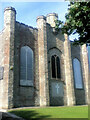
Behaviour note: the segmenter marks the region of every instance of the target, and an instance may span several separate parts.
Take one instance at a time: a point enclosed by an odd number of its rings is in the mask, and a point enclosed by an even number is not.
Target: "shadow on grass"
[[[88,118],[50,118],[53,116],[49,115],[42,115],[37,112],[36,112],[32,110],[18,110],[16,111],[9,111],[9,112],[14,114],[25,119],[25,120],[29,120],[33,119],[38,120],[51,120],[49,119],[53,120],[51,119],[56,120],[88,120]]]
[[[32,110],[28,111],[30,110],[18,110],[16,111],[8,111],[11,113],[23,118],[27,120],[36,119],[46,118],[50,118],[50,115],[42,115]]]

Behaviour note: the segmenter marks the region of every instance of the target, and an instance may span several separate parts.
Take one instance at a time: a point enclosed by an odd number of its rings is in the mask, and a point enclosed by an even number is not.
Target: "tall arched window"
[[[32,86],[33,84],[33,52],[31,48],[27,46],[23,46],[25,47],[21,47],[20,56],[20,85]]]
[[[57,55],[53,55],[51,58],[51,62],[52,74],[52,78],[61,78],[60,67],[60,60],[58,56]]]
[[[73,64],[74,76],[75,83],[75,87],[81,89],[83,88],[82,78],[81,69],[80,61],[78,59],[74,58],[73,60]]]

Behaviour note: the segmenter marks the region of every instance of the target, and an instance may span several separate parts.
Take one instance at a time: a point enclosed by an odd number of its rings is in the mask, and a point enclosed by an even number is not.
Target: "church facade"
[[[5,108],[7,109],[15,107],[36,106],[64,106],[83,105],[88,104],[89,100],[88,95],[88,88],[89,72],[88,57],[87,52],[86,45],[80,46],[74,46],[71,44],[73,43],[68,40],[68,36],[66,34],[62,34],[62,32],[56,33],[55,30],[55,20],[58,19],[58,15],[55,13],[51,13],[46,16],[38,16],[36,22],[37,20],[37,28],[34,28],[16,21],[16,13],[15,9],[11,7],[7,7],[4,12],[4,28],[0,34],[0,108]]]

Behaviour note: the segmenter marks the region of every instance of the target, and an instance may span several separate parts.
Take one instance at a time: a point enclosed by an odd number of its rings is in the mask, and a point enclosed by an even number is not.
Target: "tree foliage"
[[[56,31],[62,30],[62,32],[67,34],[69,35],[78,33],[79,35],[78,40],[75,39],[74,42],[74,44],[79,44],[81,45],[85,43],[90,43],[90,2],[70,2],[69,9],[68,7],[68,12],[65,17],[66,18],[66,22],[65,23],[60,20],[55,21],[56,23],[56,28],[55,26]]]

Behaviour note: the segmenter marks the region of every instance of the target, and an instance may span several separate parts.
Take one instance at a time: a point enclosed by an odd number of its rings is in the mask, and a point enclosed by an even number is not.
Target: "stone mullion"
[[[56,60],[57,56],[55,56],[55,60],[56,72],[56,80],[57,78],[57,61]]]

